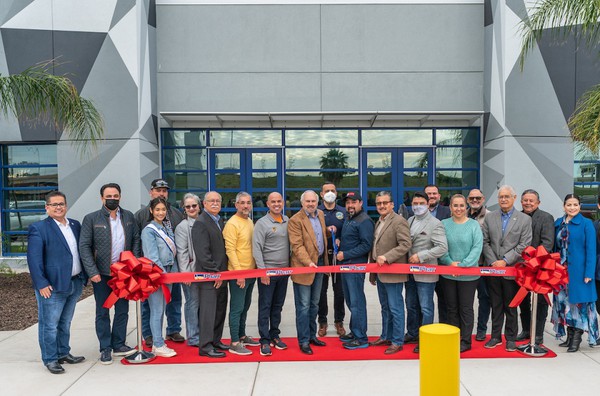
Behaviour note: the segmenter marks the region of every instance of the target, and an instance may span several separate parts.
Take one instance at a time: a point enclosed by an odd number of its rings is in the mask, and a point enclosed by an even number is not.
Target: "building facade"
[[[134,210],[147,203],[150,180],[161,176],[170,182],[172,203],[190,191],[201,195],[212,188],[223,193],[225,215],[234,210],[230,201],[240,189],[253,193],[256,218],[265,213],[264,197],[273,190],[284,192],[289,212],[299,208],[299,194],[308,188],[319,189],[325,180],[334,181],[341,191],[361,190],[369,210],[375,212],[374,197],[379,190],[391,190],[398,204],[427,184],[439,184],[444,199],[478,186],[494,208],[497,186],[511,183],[518,191],[533,187],[541,193],[544,208],[555,215],[561,214],[562,196],[573,190],[574,152],[565,121],[575,105],[576,95],[592,85],[599,69],[593,56],[575,53],[573,44],[559,47],[540,42],[528,58],[522,72],[518,64],[520,41],[517,23],[527,15],[523,0],[384,1],[367,4],[357,1],[301,2],[233,1],[170,1],[14,0],[0,3],[0,75],[15,74],[39,62],[55,59],[57,74],[68,73],[83,96],[93,100],[104,116],[107,134],[94,156],[82,157],[62,132],[0,116],[0,148],[2,152],[1,206],[4,256],[22,255],[26,248],[26,230],[29,223],[44,217],[43,195],[58,187],[68,195],[71,217],[80,219],[100,205],[99,187],[106,182],[118,182],[123,188],[123,207]],[[575,163],[578,188],[592,205],[597,197],[595,157],[588,156],[585,163]]]

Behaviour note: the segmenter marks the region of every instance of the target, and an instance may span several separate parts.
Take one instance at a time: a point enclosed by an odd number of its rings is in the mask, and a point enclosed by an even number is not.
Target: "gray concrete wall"
[[[483,4],[433,4],[257,5],[182,5],[158,4],[157,12],[158,111],[367,111],[371,110],[438,111],[474,111],[483,110]]]

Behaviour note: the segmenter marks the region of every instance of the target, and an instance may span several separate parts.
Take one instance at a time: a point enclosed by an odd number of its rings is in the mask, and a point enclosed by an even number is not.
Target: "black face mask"
[[[106,199],[105,202],[105,207],[111,211],[117,209],[119,206],[119,202],[121,202],[117,199]]]

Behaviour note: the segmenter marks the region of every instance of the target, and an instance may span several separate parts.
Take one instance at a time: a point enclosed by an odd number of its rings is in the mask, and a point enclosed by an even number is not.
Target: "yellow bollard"
[[[420,364],[420,396],[459,396],[460,390],[460,331],[457,327],[445,324],[433,324],[420,327],[419,334]]]

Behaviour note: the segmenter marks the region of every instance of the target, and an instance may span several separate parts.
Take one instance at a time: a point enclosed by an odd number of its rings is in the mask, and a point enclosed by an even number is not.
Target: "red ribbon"
[[[121,298],[136,301],[145,301],[150,294],[162,287],[166,302],[169,303],[171,299],[170,291],[163,281],[163,270],[157,265],[147,258],[136,258],[131,251],[123,251],[120,256],[120,261],[116,262],[111,265],[111,273],[112,279],[108,280],[108,285],[112,288],[112,292],[103,304],[103,308],[110,308]]]
[[[560,253],[548,253],[542,245],[537,248],[530,246],[523,251],[522,256],[525,261],[517,263],[515,266],[517,272],[516,281],[521,287],[511,302],[509,306],[513,308],[518,306],[530,291],[544,295],[546,301],[550,302],[547,294],[553,291],[558,292],[562,286],[568,284],[568,276],[566,267],[560,264]]]

